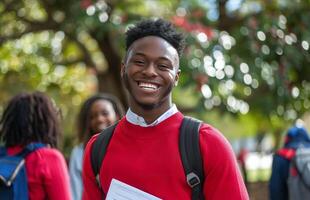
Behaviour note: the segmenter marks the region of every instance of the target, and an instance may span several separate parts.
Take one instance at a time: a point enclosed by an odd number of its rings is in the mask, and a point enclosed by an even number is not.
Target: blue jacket
[[[288,200],[289,196],[288,194],[287,181],[289,174],[290,161],[291,159],[287,157],[284,157],[278,153],[282,150],[294,151],[301,146],[310,148],[310,139],[308,134],[305,128],[299,127],[294,127],[290,129],[287,134],[284,146],[278,152],[274,154],[272,166],[272,172],[271,177],[269,183],[269,196],[270,200]]]

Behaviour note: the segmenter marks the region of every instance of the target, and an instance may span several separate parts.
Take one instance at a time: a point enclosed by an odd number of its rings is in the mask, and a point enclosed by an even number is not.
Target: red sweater
[[[108,147],[105,158],[101,167],[100,181],[106,195],[112,178],[114,178],[158,197],[165,200],[191,200],[191,190],[187,184],[181,161],[179,150],[179,130],[183,117],[182,113],[178,112],[164,121],[157,125],[152,127],[142,127],[129,123],[124,117],[120,122],[116,129]],[[227,199],[232,200],[239,199],[244,200],[248,199],[248,195],[237,165],[236,159],[232,150],[226,139],[216,130],[209,125],[203,124],[200,130],[200,145],[204,167],[205,179],[203,187],[203,191],[206,199],[211,200],[223,200]],[[90,149],[96,137],[95,135],[88,144],[85,151],[83,165],[83,181],[84,187],[83,200],[98,200],[103,198],[96,184],[90,161]]]
[[[69,181],[69,177],[67,167],[65,160],[63,156],[58,150],[51,148],[42,148],[31,153],[26,157],[25,162],[28,183],[29,195],[29,199],[32,200],[70,200],[71,198]],[[21,150],[21,146],[14,147],[8,148],[8,153],[12,155],[17,153]]]

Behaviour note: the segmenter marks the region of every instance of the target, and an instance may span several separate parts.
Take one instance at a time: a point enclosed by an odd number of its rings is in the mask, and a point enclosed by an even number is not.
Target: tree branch
[[[30,22],[29,20],[29,23],[31,23],[26,29],[25,31],[19,33],[11,34],[13,35],[0,36],[0,46],[5,42],[9,40],[12,40],[20,38],[24,35],[32,32],[34,33],[43,31],[48,30],[56,30],[58,25],[56,23],[42,22]]]
[[[227,14],[226,5],[228,1],[229,0],[218,0],[218,9],[219,15],[218,26],[217,26],[219,30],[224,30],[229,31],[243,22],[244,19],[241,19],[237,16],[230,16]]]
[[[75,64],[80,62],[84,62],[84,59],[82,58],[77,58],[79,59],[65,60],[58,62],[54,62],[54,65],[62,65],[67,66]]]
[[[84,59],[83,57],[83,59],[87,66],[88,67],[94,68],[97,72],[96,64],[93,61],[89,52],[85,46],[77,39],[75,35],[66,31],[64,31],[67,37],[71,40],[76,43],[82,52],[83,54]]]
[[[44,0],[41,0],[41,3],[46,13],[47,13],[48,19],[52,20],[53,18],[52,14],[53,12],[52,5],[50,5],[48,1]]]
[[[16,5],[19,0],[14,0],[6,4],[4,4],[5,6],[4,7],[4,11],[0,13],[0,17],[7,12],[11,11],[15,11],[13,7]]]
[[[38,26],[42,25],[42,22],[38,21],[32,21],[24,17],[19,17],[21,16],[16,15],[16,18],[27,24],[31,26],[33,25],[34,26]]]
[[[17,4],[18,0],[13,0],[5,6],[4,12],[0,13],[0,16],[5,13],[11,11],[15,12],[15,17],[20,20],[27,25],[27,27],[24,31],[17,33],[16,33],[9,35],[0,35],[0,46],[5,42],[9,40],[14,40],[20,38],[24,35],[32,32],[34,33],[47,30],[57,30],[57,28],[61,25],[54,21],[51,15],[48,15],[48,16],[47,20],[43,22],[41,21],[32,21],[24,17],[22,17],[17,14],[17,9],[13,6]],[[46,13],[47,11],[48,13],[48,8],[47,10],[45,6]]]

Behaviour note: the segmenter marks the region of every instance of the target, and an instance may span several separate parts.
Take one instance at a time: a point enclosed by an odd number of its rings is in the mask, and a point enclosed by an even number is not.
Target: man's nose
[[[144,74],[151,77],[153,76],[157,76],[157,71],[156,66],[155,64],[151,62],[151,63],[148,64],[143,71]]]

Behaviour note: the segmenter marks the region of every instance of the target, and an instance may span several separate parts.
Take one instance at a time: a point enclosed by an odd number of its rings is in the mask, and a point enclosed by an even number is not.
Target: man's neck
[[[161,111],[163,112],[152,114],[154,113],[147,113],[143,116],[141,115],[144,119],[147,124],[151,124],[152,123],[156,120],[168,110],[169,108],[167,110]]]
[[[142,117],[144,117],[143,118],[147,124],[150,124],[160,117],[163,114],[167,111],[172,107],[172,103],[169,104],[165,106],[163,105],[159,107],[151,109],[144,109],[143,107],[139,106],[130,106],[130,109],[136,114]]]

